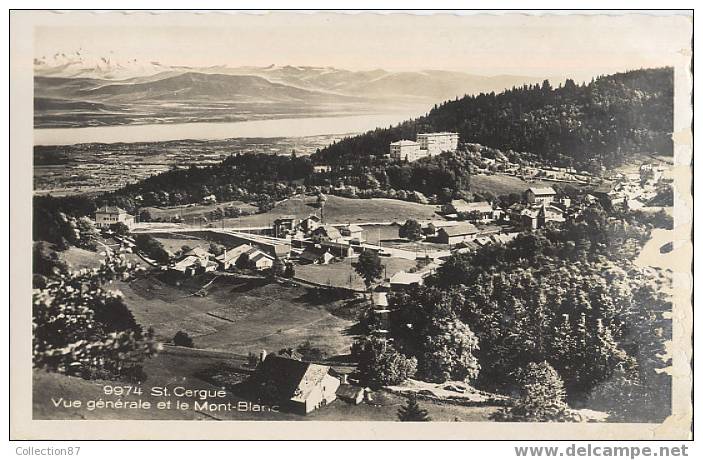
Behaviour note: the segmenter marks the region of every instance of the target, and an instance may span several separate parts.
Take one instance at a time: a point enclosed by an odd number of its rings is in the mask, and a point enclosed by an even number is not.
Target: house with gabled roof
[[[539,206],[532,206],[524,209],[521,216],[523,226],[528,228],[535,229],[544,227],[547,222],[565,222],[564,211],[556,206],[543,204]]]
[[[329,263],[335,258],[327,249],[317,248],[313,246],[309,246],[300,254],[299,259],[302,263],[315,264],[319,264],[324,265]]]
[[[226,249],[222,254],[216,257],[216,260],[220,266],[224,270],[228,270],[235,265],[236,261],[242,254],[247,252],[253,249],[252,245],[243,244],[236,247],[230,249]]]
[[[305,415],[336,400],[336,392],[340,385],[340,380],[329,373],[329,366],[312,363],[274,355],[268,355],[259,365],[252,378],[253,387],[259,397],[263,400],[280,405],[282,409]]]
[[[395,274],[390,278],[390,282],[391,290],[398,291],[406,289],[412,286],[417,286],[422,285],[424,281],[421,274],[417,273],[411,273],[402,271]]]
[[[282,216],[274,220],[272,229],[274,237],[282,238],[291,233],[293,233],[298,224],[298,219],[294,216]]]
[[[551,187],[531,187],[525,191],[525,198],[529,204],[549,204],[553,202],[556,196],[556,191]]]
[[[192,276],[216,270],[218,265],[215,261],[215,256],[204,249],[197,247],[183,254],[180,259],[171,266],[170,270],[181,273],[187,276]]]
[[[456,225],[440,228],[437,233],[437,242],[453,245],[462,242],[472,240],[479,232],[478,228],[470,223],[462,222]]]
[[[342,236],[353,242],[360,243],[366,240],[363,235],[363,228],[358,225],[354,224],[350,224],[339,228],[339,230]]]
[[[321,225],[321,218],[313,214],[304,219],[300,223],[300,227],[303,232],[307,234],[313,231]]]
[[[312,239],[316,241],[325,241],[338,242],[344,239],[343,238],[340,232],[337,228],[330,225],[324,225],[315,229],[312,233]]]
[[[116,206],[111,206],[105,205],[95,210],[95,215],[96,227],[103,229],[106,229],[118,223],[122,223],[130,227],[134,225],[134,216],[130,215],[123,209]]]

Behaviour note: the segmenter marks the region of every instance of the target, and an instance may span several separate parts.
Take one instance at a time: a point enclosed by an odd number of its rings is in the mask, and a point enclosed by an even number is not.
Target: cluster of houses
[[[181,255],[180,258],[169,267],[169,271],[176,272],[186,276],[194,276],[200,274],[217,270],[228,271],[236,267],[252,269],[261,271],[262,270],[270,269],[273,265],[275,258],[267,253],[248,244],[242,244],[231,249],[227,249],[221,254],[217,256],[199,247],[190,250]]]
[[[416,141],[406,140],[400,140],[390,144],[390,157],[395,160],[411,162],[418,160],[422,158],[429,157],[448,151],[456,151],[458,145],[459,137],[457,133],[449,132],[435,132],[417,134]]]
[[[640,166],[639,173],[630,173],[628,174],[618,173],[612,176],[613,185],[604,185],[595,189],[592,193],[593,196],[604,204],[610,207],[625,207],[632,210],[638,210],[646,206],[646,203],[657,195],[659,187],[662,181],[665,168],[660,165],[644,164]]]
[[[547,222],[564,222],[567,211],[571,205],[571,199],[565,196],[557,197],[557,192],[551,187],[531,187],[523,193],[524,200],[514,204],[505,210],[486,201],[478,202],[468,202],[464,200],[453,200],[443,207],[446,217],[470,222],[464,226],[449,227],[440,234],[438,241],[452,245],[467,239],[478,233],[477,229],[469,227],[472,223],[489,223],[496,222],[509,223],[524,228],[535,229],[543,227]]]
[[[355,256],[354,246],[358,246],[365,241],[363,228],[354,224],[340,226],[324,225],[319,216],[311,215],[304,219],[298,219],[292,216],[280,217],[274,221],[272,230],[275,237],[282,238],[291,238],[293,246],[291,256],[297,258],[298,262],[306,264],[327,264],[337,258],[342,259]]]

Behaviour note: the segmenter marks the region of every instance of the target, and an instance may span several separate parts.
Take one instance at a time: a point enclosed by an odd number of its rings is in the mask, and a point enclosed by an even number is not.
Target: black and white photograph
[[[248,435],[227,430],[228,422],[243,422],[261,438],[286,438],[267,422],[296,422],[302,438],[384,439],[411,436],[460,439],[493,438],[690,439],[692,416],[692,41],[692,12],[544,13],[318,11],[206,12],[14,11],[11,15],[11,107],[14,166],[12,192],[15,216],[11,254],[13,267],[12,290],[12,365],[26,370],[11,383],[26,396],[19,435],[38,440],[52,432],[31,428],[44,421],[81,422],[81,431],[63,430],[57,438],[240,438]],[[92,432],[91,421],[189,421],[189,432],[107,429]],[[337,422],[365,422],[333,435]]]

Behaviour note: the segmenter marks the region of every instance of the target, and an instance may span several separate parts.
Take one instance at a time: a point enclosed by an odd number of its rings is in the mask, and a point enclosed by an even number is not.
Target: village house
[[[205,204],[213,204],[217,202],[216,196],[213,194],[209,194],[211,195],[204,196],[202,199],[202,203]]]
[[[556,202],[556,203],[561,205],[565,208],[563,209],[569,209],[567,208],[571,207],[572,201],[570,197],[564,195],[564,196],[559,197]]]
[[[596,197],[597,197],[602,206],[606,208],[610,208],[622,205],[624,205],[626,198],[626,194],[621,190],[615,190],[612,186],[608,185],[603,185],[595,189],[590,193]]]
[[[375,308],[385,308],[389,306],[387,292],[378,290],[372,291],[372,302]]]
[[[275,259],[268,254],[256,248],[252,248],[240,254],[235,265],[244,265],[248,268],[258,270],[264,270],[272,267]]]
[[[327,173],[331,172],[331,168],[332,169],[330,165],[326,165],[322,164],[324,165],[313,165],[313,172],[317,174]]]
[[[234,266],[237,260],[242,254],[254,249],[253,247],[247,244],[243,244],[234,248],[226,250],[220,255],[216,257],[216,260],[222,270],[228,270]]]
[[[297,219],[293,216],[283,216],[274,220],[273,225],[273,236],[280,238],[284,237],[289,234],[294,233],[294,229],[297,227],[298,223]]]
[[[656,183],[663,177],[663,168],[660,166],[656,166],[652,164],[642,164],[640,167],[640,180],[645,181],[650,180]]]
[[[263,400],[278,404],[285,410],[304,415],[331,403],[336,399],[336,393],[340,385],[340,380],[329,373],[331,367],[278,356],[268,355],[259,365],[252,378],[252,383],[259,397]]]
[[[214,255],[198,247],[197,247],[182,255],[180,259],[169,268],[169,270],[180,273],[186,276],[193,276],[207,272],[211,272],[216,270],[218,265],[215,261]]]
[[[243,244],[234,248],[227,250],[215,259],[221,270],[229,270],[236,267],[239,264],[244,264],[249,268],[259,270],[263,270],[273,267],[274,257],[248,244]]]
[[[478,202],[467,202],[464,200],[452,200],[446,207],[447,210],[458,215],[461,214],[467,216],[468,220],[472,222],[480,222],[485,223],[500,219],[501,213],[500,209],[494,209],[492,205],[486,201]]]
[[[357,225],[353,224],[349,224],[340,228],[339,229],[342,236],[355,243],[358,244],[365,241],[363,234],[363,228]]]
[[[364,389],[359,386],[343,383],[338,388],[336,393],[338,398],[341,400],[354,405],[357,405],[362,403],[364,399]],[[343,376],[346,377],[346,374]]]
[[[103,229],[106,229],[115,224],[121,223],[131,228],[134,224],[134,217],[126,212],[125,210],[115,206],[108,206],[106,205],[96,210],[95,215],[96,227]]]
[[[633,200],[626,200],[624,204],[627,209],[632,211],[636,211],[641,210],[645,207],[645,204],[640,201],[636,199],[631,199]]]
[[[415,273],[410,273],[402,271],[393,275],[390,279],[390,286],[392,291],[401,291],[407,289],[412,286],[416,286],[423,285],[424,281],[421,274]]]
[[[344,258],[353,257],[355,254],[354,250],[349,243],[345,241],[339,242],[325,241],[321,241],[319,244],[321,248],[325,249],[331,253],[334,257]]]
[[[471,223],[463,222],[457,225],[447,227],[443,227],[438,230],[436,238],[438,242],[446,244],[453,245],[466,241],[472,240],[479,232],[477,228]]]
[[[336,242],[340,242],[344,240],[343,236],[337,228],[330,225],[325,225],[317,228],[312,232],[312,239],[319,242],[324,241]]]
[[[309,234],[320,226],[321,222],[321,218],[315,215],[311,215],[304,219],[300,223],[300,228],[305,234]]]
[[[248,262],[250,267],[256,270],[261,270],[270,269],[273,265],[275,259],[269,255],[257,249],[255,249],[249,253],[247,253],[249,258]]]
[[[529,204],[551,204],[555,199],[556,195],[556,191],[551,187],[532,187],[525,191],[525,198]]]
[[[559,208],[555,206],[542,204],[541,206],[532,206],[523,210],[521,214],[521,222],[523,226],[527,228],[536,229],[544,227],[547,222],[564,222],[565,219],[563,211]]]
[[[299,259],[301,263],[317,264],[321,265],[325,265],[331,262],[335,258],[328,250],[320,248],[312,247],[308,247],[300,254]]]

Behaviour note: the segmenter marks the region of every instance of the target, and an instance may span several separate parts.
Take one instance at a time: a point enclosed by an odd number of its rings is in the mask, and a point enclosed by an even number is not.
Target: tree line
[[[543,83],[515,87],[497,94],[493,92],[467,96],[435,106],[427,115],[387,128],[373,130],[358,136],[348,137],[325,148],[313,155],[314,161],[330,164],[355,164],[364,161],[365,157],[387,155],[390,143],[402,139],[415,139],[418,132],[457,131],[462,142],[480,144],[500,149],[532,152],[540,156],[543,161],[562,166],[586,165],[593,159],[607,166],[617,165],[631,153],[645,152],[672,155],[673,107],[673,67],[653,69],[641,69],[595,78],[589,83],[577,84],[570,79],[554,88],[547,79]]]

